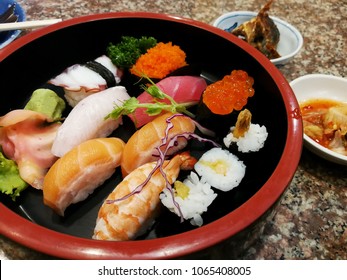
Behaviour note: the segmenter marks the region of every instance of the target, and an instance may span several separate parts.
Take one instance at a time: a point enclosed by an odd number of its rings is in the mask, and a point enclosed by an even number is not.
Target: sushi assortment
[[[44,204],[52,209],[57,215],[64,216],[68,207],[84,200],[89,196],[117,171],[121,176],[121,180],[103,202],[99,210],[92,239],[122,241],[135,239],[148,230],[163,209],[177,216],[178,221],[188,221],[194,226],[202,226],[204,214],[220,193],[228,192],[239,186],[246,174],[248,167],[228,148],[235,144],[241,152],[258,151],[266,144],[267,132],[265,127],[251,123],[251,112],[246,109],[248,99],[254,95],[254,79],[242,70],[234,70],[218,81],[208,84],[205,79],[197,75],[173,75],[174,71],[189,64],[184,51],[172,43],[157,42],[153,37],[134,38],[125,36],[120,43],[108,46],[106,54],[86,63],[71,66],[47,82],[63,89],[65,106],[61,98],[49,92],[45,92],[34,100],[34,93],[26,108],[13,110],[0,118],[0,145],[4,158],[17,167],[19,176],[26,184],[42,191]],[[201,107],[207,107],[211,116],[232,115],[239,112],[236,122],[230,117],[230,132],[221,140],[216,134],[215,127],[208,128],[201,124],[198,117]],[[122,83],[126,76],[135,72],[141,76],[138,86],[143,91],[138,96]],[[132,134],[122,140],[117,133],[125,118]],[[153,75],[139,66],[150,63],[146,69],[165,70],[163,75]],[[155,63],[157,55],[165,56],[165,66]],[[189,153],[193,144],[199,146],[200,154]],[[1,192],[12,195],[7,188],[0,187]],[[14,190],[16,198],[19,190]]]

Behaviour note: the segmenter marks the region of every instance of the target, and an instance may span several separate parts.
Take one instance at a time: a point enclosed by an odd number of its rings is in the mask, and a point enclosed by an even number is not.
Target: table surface
[[[241,259],[347,259],[347,167],[334,164],[326,161],[316,156],[304,148],[298,168],[290,185],[287,189],[280,203],[276,206],[274,218],[265,226],[263,234],[243,253]],[[346,61],[347,47],[347,0],[275,0],[272,6],[270,14],[282,19],[293,25],[302,33],[304,40],[304,46],[295,59],[279,69],[289,82],[303,75],[315,73],[330,74],[343,77],[347,77],[347,65]],[[141,0],[137,1],[121,0],[72,0],[68,1],[46,0],[18,0],[26,12],[28,20],[33,20],[55,18],[67,19],[83,15],[113,11],[147,11],[171,14],[194,19],[212,24],[217,17],[226,12],[246,10],[257,12],[265,4],[266,0],[162,0]],[[0,259],[48,259],[52,257],[30,250],[0,235]]]

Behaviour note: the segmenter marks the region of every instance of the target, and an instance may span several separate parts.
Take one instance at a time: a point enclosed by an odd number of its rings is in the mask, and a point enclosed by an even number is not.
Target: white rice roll
[[[204,153],[194,167],[196,171],[201,177],[201,182],[210,184],[213,187],[222,191],[229,191],[238,186],[242,180],[245,174],[246,167],[242,161],[241,161],[234,155],[228,151],[221,148],[212,148],[212,149]]]
[[[90,139],[106,137],[110,135],[122,122],[122,118],[114,119],[110,118],[105,120],[105,117],[113,110],[115,106],[119,106],[126,100],[130,98],[124,86],[116,86],[94,94],[85,98],[74,107],[58,130],[51,149],[52,153],[57,157],[61,157],[73,148],[85,141]]]
[[[257,124],[250,124],[249,130],[245,133],[243,137],[239,137],[239,138],[234,137],[232,132],[235,128],[236,127],[231,127],[231,131],[223,140],[226,147],[230,147],[231,144],[235,142],[238,147],[238,151],[245,153],[258,151],[262,148],[263,148],[266,140],[268,136],[268,134],[267,130],[265,126],[261,126]]]
[[[200,226],[203,224],[203,220],[201,216],[202,213],[206,212],[208,207],[218,195],[211,189],[211,187],[209,184],[200,182],[200,180],[197,174],[192,171],[190,174],[183,182],[184,187],[188,188],[188,192],[187,197],[183,198],[175,194],[173,201],[172,193],[167,189],[163,189],[165,190],[160,194],[161,203],[165,206],[172,212],[179,216],[182,215],[185,220],[190,220],[191,225]],[[180,211],[174,204],[174,200],[179,205]]]

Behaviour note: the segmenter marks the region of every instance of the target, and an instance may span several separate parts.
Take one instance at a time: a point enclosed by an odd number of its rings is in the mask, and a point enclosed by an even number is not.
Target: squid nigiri
[[[156,118],[152,121],[142,127],[133,134],[127,142],[124,148],[124,156],[122,157],[121,166],[123,177],[125,176],[138,167],[148,162],[154,161],[158,158],[156,148],[161,145],[162,140],[165,136],[166,131],[168,124],[168,119],[172,117],[173,113],[167,113]],[[193,133],[195,129],[195,123],[188,116],[180,115],[172,118],[170,121],[174,126],[169,130],[168,135],[169,139],[177,135],[184,133]],[[182,137],[179,140],[176,146],[171,148],[168,155],[172,154],[184,148],[187,144],[187,140]],[[166,146],[162,146],[163,150]]]
[[[58,157],[60,157],[77,145],[87,140],[95,138],[106,137],[110,135],[122,122],[122,118],[112,119],[110,118],[105,120],[105,116],[116,106],[121,103],[130,98],[125,88],[121,86],[117,86],[105,90],[87,97],[77,104],[71,111],[58,131],[53,143],[52,149],[52,153]]]
[[[101,138],[88,140],[82,143],[57,160],[49,170],[43,181],[43,196],[44,204],[52,208],[58,215],[64,216],[65,209],[70,205],[79,202],[87,198],[90,193],[91,193],[112,175],[120,163],[121,157],[125,143],[120,138]]]
[[[166,178],[164,178],[158,167],[156,170],[157,162],[153,162],[147,163],[139,167],[129,174],[114,190],[108,197],[101,207],[99,211],[94,232],[93,239],[103,240],[124,241],[133,239],[142,234],[150,224],[157,212],[160,201],[159,195],[168,184],[172,184],[177,178],[181,166],[192,159],[188,154],[184,153],[175,156],[170,160],[163,161],[163,172]],[[141,190],[137,191],[138,186],[142,186]]]
[[[202,94],[206,88],[207,84],[205,80],[201,77],[195,76],[172,76],[163,79],[156,84],[158,88],[171,97],[178,103],[198,103]],[[142,126],[155,118],[155,116],[149,116],[145,111],[147,110],[144,108],[137,108],[134,113],[129,115],[135,124],[137,128]],[[149,103],[153,102],[153,97],[145,91],[137,97],[140,103]],[[170,101],[168,99],[164,99],[159,102],[164,102],[170,105]]]
[[[116,67],[106,55],[104,55],[84,64],[76,64],[69,67],[62,73],[50,80],[50,83],[64,88],[65,97],[70,106],[74,107],[83,99],[88,96],[95,93],[117,85],[121,81],[122,71]]]

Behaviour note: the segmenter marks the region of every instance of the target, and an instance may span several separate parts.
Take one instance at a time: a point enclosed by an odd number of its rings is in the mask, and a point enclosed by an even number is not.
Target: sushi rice
[[[190,220],[190,223],[195,226],[200,226],[203,224],[203,220],[201,216],[202,213],[207,211],[208,206],[210,205],[217,196],[217,194],[213,191],[208,183],[202,183],[198,176],[195,172],[191,172],[189,176],[183,181],[184,186],[188,188],[188,192],[187,196],[183,198],[175,192],[174,199],[169,189],[165,189],[160,195],[161,202],[172,212],[173,212],[179,216],[182,215],[184,220]],[[174,206],[174,201],[179,205],[181,213],[179,212],[178,208]]]
[[[221,148],[213,148],[204,153],[194,167],[196,173],[192,171],[188,177],[183,182],[183,191],[178,189],[176,180],[174,190],[165,189],[160,195],[161,202],[165,206],[172,212],[186,220],[190,220],[190,223],[195,226],[201,226],[203,223],[202,214],[207,211],[208,206],[212,203],[218,194],[214,192],[213,188],[226,192],[238,186],[244,177],[246,166],[234,155],[228,151]],[[178,204],[179,208],[175,205]]]
[[[258,151],[262,148],[263,148],[268,135],[268,134],[267,130],[265,126],[261,126],[257,124],[250,124],[249,130],[247,131],[243,137],[239,137],[239,138],[234,137],[232,132],[236,128],[232,126],[230,131],[231,131],[223,140],[225,146],[229,148],[231,144],[235,143],[238,147],[238,151],[245,153]]]
[[[201,182],[210,184],[213,187],[222,191],[229,191],[239,185],[245,174],[246,168],[245,164],[241,161],[233,154],[226,150],[221,148],[212,148],[203,154],[199,160],[194,167],[196,171],[201,177]]]

